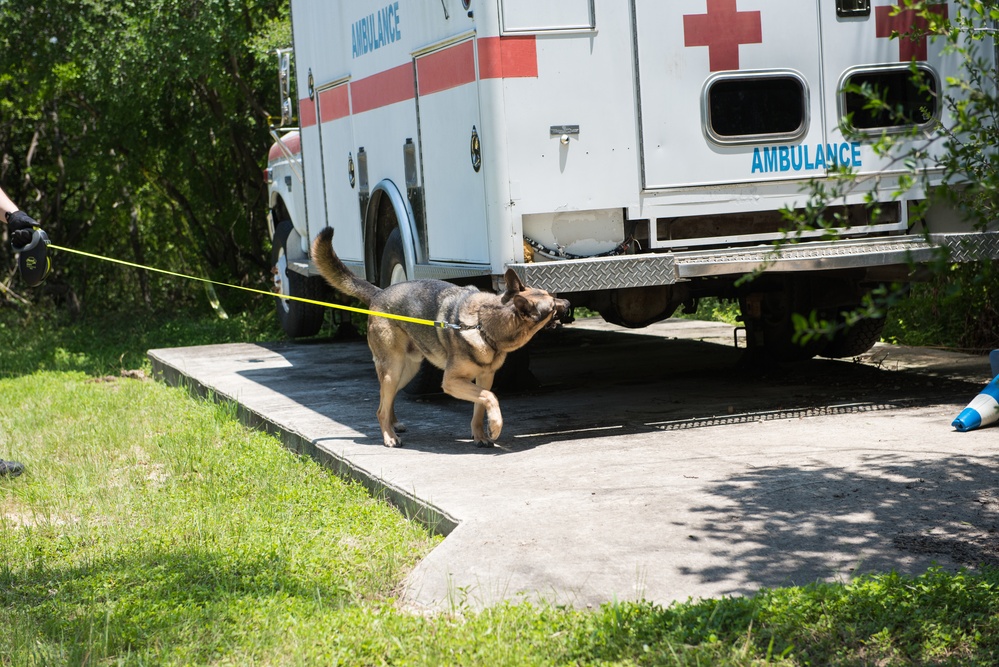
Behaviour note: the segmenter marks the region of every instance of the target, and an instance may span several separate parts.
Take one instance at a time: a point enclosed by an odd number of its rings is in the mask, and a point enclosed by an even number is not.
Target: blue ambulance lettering
[[[365,17],[355,22],[352,27],[352,58],[356,58],[401,39],[401,35],[399,11],[399,3],[396,1]]]
[[[837,144],[826,144],[762,147],[754,148],[752,163],[752,173],[794,172],[841,167],[860,168],[862,164],[859,142],[842,142]]]

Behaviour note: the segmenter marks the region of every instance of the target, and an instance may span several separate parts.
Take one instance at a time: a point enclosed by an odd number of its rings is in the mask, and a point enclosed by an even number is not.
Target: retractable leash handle
[[[31,287],[35,287],[42,283],[50,270],[51,264],[48,254],[49,237],[44,231],[36,227],[33,231],[31,239],[26,245],[19,247],[12,245],[12,249],[18,254],[18,266],[22,279]]]

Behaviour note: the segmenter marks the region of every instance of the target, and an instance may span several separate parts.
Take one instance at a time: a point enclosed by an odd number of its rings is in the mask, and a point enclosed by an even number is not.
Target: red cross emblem
[[[708,46],[710,71],[731,70],[739,70],[739,44],[749,44],[762,43],[762,27],[760,11],[750,11],[738,12],[736,4],[738,0],[707,0],[707,14],[683,15],[683,21],[686,47]]]
[[[893,16],[894,6],[879,6],[875,9],[876,17],[876,34],[878,38],[887,38],[896,33],[899,35],[899,59],[903,62],[914,60],[922,61],[927,59],[927,37],[928,21],[914,10],[910,9],[903,9]],[[944,18],[948,18],[948,8],[946,4],[928,6],[928,9]],[[904,2],[898,6],[904,6]]]

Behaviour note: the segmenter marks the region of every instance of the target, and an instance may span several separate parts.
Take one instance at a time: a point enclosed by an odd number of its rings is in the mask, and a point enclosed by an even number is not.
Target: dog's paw
[[[396,435],[391,435],[386,434],[383,438],[383,442],[384,446],[391,448],[402,447],[403,444],[400,438]]]
[[[495,415],[497,416],[487,418],[488,438],[489,441],[494,442],[499,439],[503,426],[503,421],[501,415]]]
[[[404,423],[398,422],[393,425],[394,430],[398,432],[402,432],[403,433],[407,431],[407,428]]]
[[[491,440],[482,439],[482,440],[475,440],[475,446],[479,448],[491,448],[495,446],[495,442]]]

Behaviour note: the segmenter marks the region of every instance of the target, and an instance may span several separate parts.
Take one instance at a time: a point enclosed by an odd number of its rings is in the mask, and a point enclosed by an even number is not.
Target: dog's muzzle
[[[548,329],[553,329],[562,324],[568,324],[574,321],[571,305],[569,301],[562,299],[555,299],[555,310],[554,315],[545,328]]]

